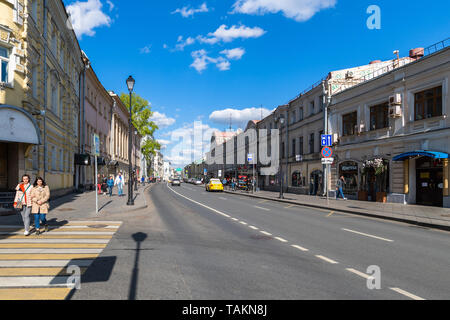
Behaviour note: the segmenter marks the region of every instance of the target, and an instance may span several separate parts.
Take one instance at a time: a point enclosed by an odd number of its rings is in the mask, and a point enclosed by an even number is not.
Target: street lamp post
[[[129,109],[130,107],[129,122],[129,148],[128,152],[129,160],[129,172],[128,193],[128,200],[127,205],[130,206],[134,206],[133,191],[133,179],[132,156],[132,92],[134,87],[135,81],[132,76],[129,76],[126,82],[129,91],[130,97],[130,101],[129,99],[130,104]]]
[[[137,150],[138,152],[137,145],[137,136],[138,132],[136,130],[135,132],[135,163],[135,175],[134,179],[135,191],[138,191],[138,184],[137,167]]]
[[[280,193],[279,197],[280,199],[284,199],[283,190],[283,171],[282,156],[283,158],[282,151],[283,151],[281,147],[282,145],[282,141],[281,136],[282,132],[281,130],[283,125],[285,121],[284,116],[281,114],[278,119],[280,133],[279,137],[280,143],[280,162],[279,166],[280,170]]]

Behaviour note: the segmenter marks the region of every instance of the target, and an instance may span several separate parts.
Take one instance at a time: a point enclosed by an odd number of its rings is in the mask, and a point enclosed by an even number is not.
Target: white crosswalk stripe
[[[55,225],[50,227],[49,231],[38,236],[34,233],[27,237],[23,236],[23,226],[5,225],[0,225],[0,300],[23,299],[27,300],[30,295],[44,300],[48,297],[54,299],[64,299],[71,290],[69,278],[72,274],[67,273],[68,266],[76,266],[80,268],[80,272],[84,273],[101,253],[123,223],[119,221],[71,221],[61,226]]]

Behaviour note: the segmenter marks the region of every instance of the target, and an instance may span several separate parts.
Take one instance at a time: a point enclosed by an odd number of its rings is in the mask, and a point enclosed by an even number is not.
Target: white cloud
[[[242,58],[242,57],[245,53],[245,49],[241,48],[234,48],[236,49],[224,50],[220,52],[220,53],[226,56],[228,59],[233,60],[238,60]]]
[[[88,0],[84,2],[78,1],[68,6],[67,7],[67,11],[70,17],[70,22],[77,36],[81,38],[83,35],[92,36],[96,35],[94,29],[102,26],[110,26],[111,22],[111,18],[106,14],[102,10],[102,3],[98,0]]]
[[[202,73],[202,71],[206,70],[208,65],[212,63],[213,64],[215,64],[217,68],[221,71],[225,71],[230,69],[230,62],[224,58],[223,57],[219,57],[215,58],[208,56],[206,51],[203,49],[195,51],[194,50],[191,54],[194,59],[193,63],[189,66],[197,70],[197,72]]]
[[[198,121],[193,124],[185,124],[184,126],[172,131],[170,134],[171,138],[171,144],[176,144],[168,151],[170,155],[165,154],[165,158],[172,162],[172,164],[177,166],[189,164],[193,161],[200,159],[209,151],[211,137],[213,132],[219,130],[208,125]]]
[[[152,117],[149,119],[154,122],[160,129],[168,127],[174,124],[177,121],[173,118],[171,118],[162,113],[160,113],[156,111],[154,111]]]
[[[111,12],[114,8],[115,6],[113,2],[109,0],[106,1],[109,6],[109,11]]]
[[[171,142],[171,141],[163,139],[157,139],[157,142],[161,144],[161,146],[166,146],[170,144]]]
[[[172,14],[180,13],[182,17],[187,18],[191,16],[195,16],[193,15],[197,13],[209,12],[209,10],[206,4],[207,3],[203,3],[199,8],[195,9],[188,6],[186,6],[180,9],[181,8],[179,8],[172,12]]]
[[[244,39],[253,38],[259,38],[267,32],[259,27],[253,27],[253,28],[242,25],[238,27],[234,25],[228,28],[226,25],[221,25],[217,30],[213,32],[208,34],[208,37],[198,36],[197,39],[202,43],[214,44],[221,41],[227,43],[240,38]]]
[[[152,46],[150,45],[148,45],[140,49],[140,53],[143,54],[149,54],[151,52],[151,48]]]
[[[263,118],[271,114],[272,111],[264,108],[258,108],[252,107],[254,108],[248,108],[240,110],[236,109],[232,109],[230,108],[222,110],[215,111],[209,115],[209,120],[219,124],[230,124],[230,115],[231,119],[233,125],[237,125],[239,127],[245,127],[250,120],[261,120],[261,110]]]
[[[291,18],[298,22],[306,21],[313,17],[315,14],[323,9],[334,7],[338,0],[237,0],[234,4],[232,13],[255,14],[263,15],[267,13],[275,13],[282,12],[287,18]]]
[[[185,40],[184,41],[182,36],[179,36],[177,40],[178,43],[177,44],[175,48],[175,51],[183,51],[185,47],[191,45],[195,43],[195,39],[190,37],[189,37]]]

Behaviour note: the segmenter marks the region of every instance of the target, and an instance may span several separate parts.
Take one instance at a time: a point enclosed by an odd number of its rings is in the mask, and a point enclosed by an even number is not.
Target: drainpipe
[[[47,94],[48,96],[47,87],[47,80],[48,82],[47,75],[48,72],[47,67],[47,24],[47,1],[49,0],[44,0],[43,5],[43,13],[44,17],[43,22],[44,54],[43,53],[44,67],[44,120],[43,118],[44,126],[44,162],[43,175],[43,179],[46,180],[47,162],[47,135],[46,128],[47,106]]]

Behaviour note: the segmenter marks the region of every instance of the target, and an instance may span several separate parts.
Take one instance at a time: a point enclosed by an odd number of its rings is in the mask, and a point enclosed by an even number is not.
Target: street
[[[231,299],[284,299],[288,300],[303,299],[401,299],[449,299],[450,280],[447,275],[450,262],[448,232],[433,230],[400,223],[306,208],[218,193],[206,193],[204,188],[185,184],[174,189],[166,184],[157,184],[151,190],[149,208],[130,214],[100,256],[105,263],[94,263],[82,278],[81,289],[70,295],[71,299]],[[368,289],[366,269],[370,266],[379,266],[381,273],[381,289]],[[115,221],[119,217],[107,216]]]

